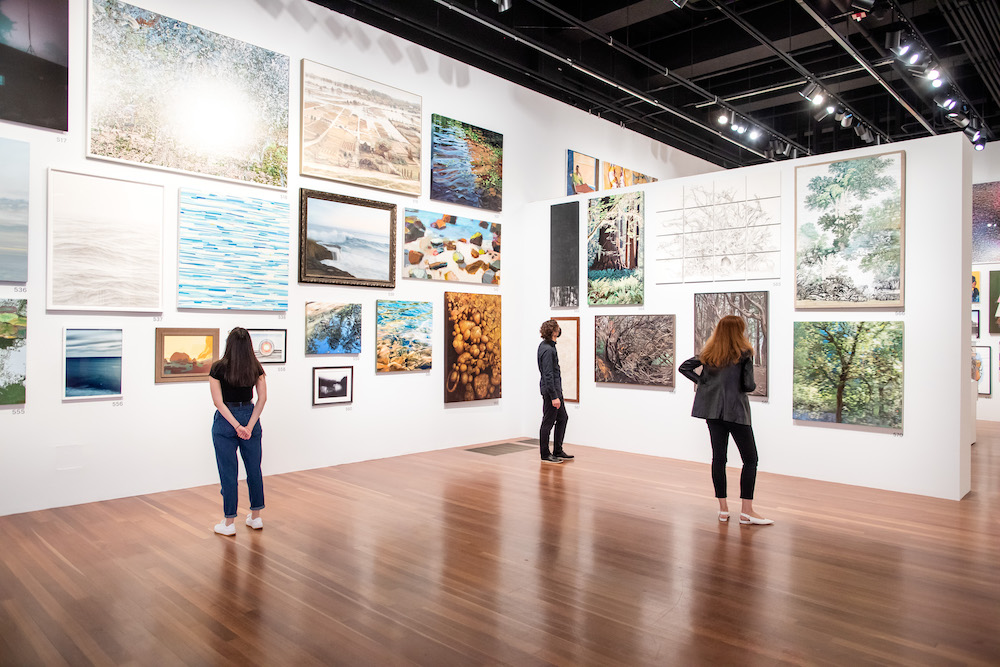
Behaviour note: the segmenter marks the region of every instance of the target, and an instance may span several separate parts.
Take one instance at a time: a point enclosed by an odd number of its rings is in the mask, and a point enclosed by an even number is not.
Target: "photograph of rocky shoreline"
[[[499,223],[495,223],[407,208],[405,212],[405,235],[403,251],[403,276],[410,278],[430,280],[442,280],[499,285],[501,264],[501,227]]]
[[[502,177],[503,135],[433,113],[432,119],[431,176],[431,199],[495,211],[502,211]]]
[[[432,355],[433,307],[431,302],[419,301],[377,300],[376,305],[376,373],[407,371],[429,370],[432,366]]]

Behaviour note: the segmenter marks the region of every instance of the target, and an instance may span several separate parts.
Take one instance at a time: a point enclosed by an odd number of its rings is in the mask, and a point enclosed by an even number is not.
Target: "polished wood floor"
[[[577,447],[578,460],[558,466],[539,463],[534,449],[495,457],[454,449],[268,477],[264,531],[254,532],[240,524],[236,538],[217,537],[210,529],[222,512],[217,487],[204,487],[0,518],[0,664],[7,665],[540,665],[1000,665],[1000,427],[982,422],[973,460],[974,492],[960,503],[766,474],[759,475],[757,508],[778,521],[771,527],[718,524],[706,465]],[[730,486],[737,488],[737,469],[730,470]]]

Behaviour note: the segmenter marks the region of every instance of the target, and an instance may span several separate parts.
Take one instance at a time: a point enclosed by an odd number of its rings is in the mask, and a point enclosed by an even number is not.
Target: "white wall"
[[[1000,270],[1000,263],[977,263],[972,265],[971,270],[981,272],[982,282],[980,304],[972,304],[972,308],[980,310],[980,338],[971,340],[973,345],[991,347],[991,365],[993,392],[992,396],[980,396],[977,401],[977,418],[990,421],[1000,421],[1000,369],[1000,358],[1000,342],[995,334],[989,334],[989,320],[994,317],[996,304],[989,304],[989,272]],[[974,154],[972,184],[1000,182],[1000,142],[987,143],[985,150]]]
[[[594,314],[648,313],[677,315],[677,360],[693,356],[693,294],[699,292],[765,290],[770,291],[769,398],[752,402],[761,470],[830,481],[956,499],[968,492],[970,451],[963,403],[968,410],[968,297],[963,293],[969,264],[971,237],[971,146],[959,132],[954,134],[839,153],[837,159],[905,150],[905,311],[794,310],[794,167],[831,160],[829,155],[742,169],[746,172],[779,171],[782,183],[782,274],[780,280],[658,285],[646,281],[644,306],[592,307],[553,310],[548,308],[547,265],[536,266],[527,314],[532,325],[552,315],[581,316],[581,402],[569,405],[568,442],[696,461],[711,460],[705,422],[689,417],[693,395],[689,381],[679,375],[674,390],[594,384]],[[904,321],[904,427],[902,435],[795,421],[791,419],[792,357],[792,323],[797,320],[853,320],[883,319]],[[668,190],[677,186],[677,182],[640,186],[646,195],[646,249],[653,248],[652,211],[661,210]],[[525,218],[542,230],[533,247],[538,256],[547,256],[549,205],[572,197],[529,205]],[[538,396],[533,394],[524,405],[523,431],[536,432],[539,417]],[[585,239],[581,240],[581,302],[585,303]],[[709,497],[712,487],[707,472],[702,491]],[[732,446],[729,461],[738,463],[738,454]],[[766,506],[766,485],[757,494]],[[586,199],[581,197],[581,217],[586,215]],[[696,176],[679,182],[707,180]]]
[[[86,2],[70,2],[70,130],[65,134],[0,122],[0,137],[31,142],[29,279],[26,285],[0,284],[0,298],[28,298],[27,405],[0,408],[0,515],[217,482],[209,429],[213,412],[206,383],[153,384],[154,327],[219,327],[224,334],[233,326],[288,329],[288,364],[268,367],[270,397],[264,416],[264,475],[521,436],[522,395],[536,383],[526,368],[513,360],[525,351],[520,339],[527,282],[516,273],[542,261],[532,246],[542,227],[520,214],[525,203],[565,193],[565,149],[572,148],[664,179],[716,170],[716,166],[303,0],[142,0],[142,7],[291,56],[289,193],[85,159]],[[503,226],[505,271],[503,288],[398,280],[394,291],[296,284],[297,213],[290,222],[291,278],[288,314],[176,311],[176,192],[181,188],[290,200],[294,211],[300,186],[500,222]],[[46,172],[48,166],[165,185],[165,312],[160,316],[45,312]],[[422,95],[423,108],[423,195],[417,199],[298,176],[299,61],[304,57]],[[504,298],[505,369],[502,400],[443,406],[443,347],[437,344],[430,373],[374,376],[374,307],[380,297],[433,301],[436,333],[443,329],[443,294],[446,290],[500,292]],[[505,140],[504,212],[498,215],[429,201],[430,114],[439,113],[503,133]],[[67,403],[61,401],[62,329],[66,327],[123,327],[123,406],[106,401]],[[364,349],[360,356],[304,357],[304,303],[309,300],[362,301]],[[312,366],[355,365],[355,400],[351,406],[310,406]],[[398,244],[402,237],[402,209],[397,214]]]

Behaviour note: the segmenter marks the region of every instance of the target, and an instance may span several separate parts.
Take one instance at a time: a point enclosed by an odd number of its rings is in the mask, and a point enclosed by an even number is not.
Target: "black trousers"
[[[557,454],[563,451],[563,441],[568,420],[568,413],[565,406],[565,402],[560,396],[560,405],[558,409],[553,406],[552,401],[543,398],[543,414],[539,437],[541,458],[546,458],[550,455],[549,444],[550,432],[555,425],[552,454]]]
[[[726,466],[729,435],[731,434],[743,461],[740,484],[740,499],[753,499],[758,459],[758,455],[753,432],[751,426],[718,420],[708,419],[707,424],[710,434],[713,455],[711,469],[716,498],[727,498]]]

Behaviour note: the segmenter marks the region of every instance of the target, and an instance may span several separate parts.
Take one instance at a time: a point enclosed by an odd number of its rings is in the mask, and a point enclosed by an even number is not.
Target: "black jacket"
[[[753,373],[753,361],[751,353],[745,352],[738,362],[724,367],[705,366],[696,355],[680,365],[679,372],[698,384],[691,415],[695,417],[707,419],[714,419],[747,425],[751,425],[751,413],[747,393],[756,389]],[[702,370],[700,375],[694,372],[699,366]]]
[[[563,399],[560,368],[555,341],[545,339],[540,342],[537,352],[537,361],[540,374],[539,385],[541,394],[546,400]]]

